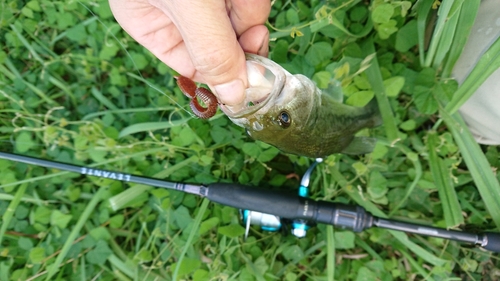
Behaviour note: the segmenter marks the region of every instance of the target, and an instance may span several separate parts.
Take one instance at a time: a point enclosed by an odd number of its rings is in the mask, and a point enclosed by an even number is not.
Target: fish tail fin
[[[383,124],[383,120],[380,111],[376,98],[374,97],[365,107],[366,111],[368,112],[372,115],[370,119],[370,123],[369,127],[371,128],[379,126]]]
[[[377,138],[369,137],[358,136],[353,138],[349,145],[342,150],[342,153],[346,154],[355,155],[371,153],[373,150],[377,142]],[[382,125],[383,122],[376,98],[374,97],[364,108],[365,112],[370,116],[366,121],[365,126],[371,128],[376,127]]]

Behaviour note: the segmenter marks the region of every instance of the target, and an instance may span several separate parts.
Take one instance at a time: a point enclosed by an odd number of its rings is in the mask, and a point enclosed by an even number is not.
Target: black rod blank
[[[54,161],[45,160],[37,158],[2,152],[0,152],[0,158],[28,164],[61,170],[68,171],[85,175],[93,176],[135,183],[164,188],[177,190],[198,195],[202,195],[200,190],[200,186],[183,184],[182,183],[172,182],[146,177],[133,175],[111,171],[62,163]]]
[[[448,230],[440,228],[429,226],[415,224],[392,220],[388,219],[378,218],[373,222],[375,226],[382,228],[406,232],[431,236],[441,238],[464,242],[480,245],[484,244],[483,243],[483,238],[476,234],[452,230]]]
[[[52,168],[88,175],[142,184],[181,191],[206,197],[214,202],[241,209],[245,209],[270,214],[289,219],[304,219],[312,222],[328,224],[352,230],[356,232],[375,226],[382,228],[447,239],[474,244],[494,252],[500,252],[500,233],[489,232],[477,234],[445,229],[381,218],[373,216],[360,206],[348,205],[324,201],[316,201],[293,194],[289,194],[277,191],[235,184],[223,183],[217,183],[206,186],[202,185],[180,183],[98,169],[67,164],[8,153],[0,152],[0,158],[28,164]]]

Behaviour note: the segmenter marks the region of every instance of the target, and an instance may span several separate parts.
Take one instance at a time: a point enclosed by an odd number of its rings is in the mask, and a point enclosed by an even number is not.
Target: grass
[[[0,280],[386,280],[497,280],[499,261],[494,254],[454,242],[373,228],[358,234],[324,225],[312,226],[305,238],[299,239],[283,232],[271,233],[253,227],[245,241],[238,211],[191,195],[64,172],[0,160]],[[373,153],[363,156],[332,155],[319,165],[311,181],[311,194],[314,198],[361,205],[375,215],[449,228],[476,231],[498,231],[500,224],[500,188],[496,170],[500,166],[498,147],[478,146],[456,111],[499,64],[497,40],[461,87],[450,79],[452,68],[470,31],[479,1],[442,0],[438,7],[434,0],[408,1],[382,1],[336,0],[327,2],[274,1],[268,24],[271,32],[271,58],[293,73],[303,73],[327,90],[333,78],[341,82],[347,103],[361,105],[365,96],[375,96],[383,113],[384,126],[363,134],[373,134],[379,141]],[[314,160],[282,153],[268,145],[254,141],[220,113],[208,121],[193,118],[186,100],[175,86],[174,73],[124,33],[114,21],[106,1],[56,2],[43,0],[7,1],[0,2],[0,149],[4,151],[176,181],[197,183],[230,182],[287,190],[297,189],[301,176]],[[426,28],[436,12],[437,16],[433,32]],[[368,65],[365,59],[374,53]]]

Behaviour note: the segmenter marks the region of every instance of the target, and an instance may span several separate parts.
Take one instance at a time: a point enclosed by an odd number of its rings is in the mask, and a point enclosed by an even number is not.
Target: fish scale
[[[272,145],[285,152],[310,157],[325,157],[333,153],[362,154],[372,152],[377,139],[365,137],[356,137],[355,134],[362,129],[375,127],[381,124],[381,119],[375,98],[366,107],[355,107],[340,103],[321,91],[308,77],[299,74],[293,75],[277,64],[266,58],[248,54],[247,61],[262,66],[274,75],[273,83],[270,89],[262,88],[266,91],[259,95],[254,95],[263,101],[253,106],[245,107],[241,106],[242,110],[235,112],[221,108],[234,123],[244,127],[252,138]],[[248,68],[249,75],[254,75],[251,71],[260,67]],[[286,122],[279,118],[286,116]],[[252,85],[252,87],[259,87],[259,85]]]

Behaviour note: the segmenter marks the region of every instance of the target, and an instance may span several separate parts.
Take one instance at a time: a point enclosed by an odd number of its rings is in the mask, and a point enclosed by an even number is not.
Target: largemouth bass
[[[285,152],[310,157],[324,157],[334,153],[357,154],[371,153],[375,145],[377,139],[366,137],[355,137],[356,132],[364,128],[371,128],[381,124],[381,119],[375,98],[366,107],[354,107],[337,102],[329,95],[324,93],[307,77],[299,74],[293,75],[277,64],[266,58],[251,54],[247,54],[247,68],[250,86],[247,90],[247,96],[244,104],[230,108],[224,105],[219,106],[232,122],[245,128],[251,137],[272,145]]]

